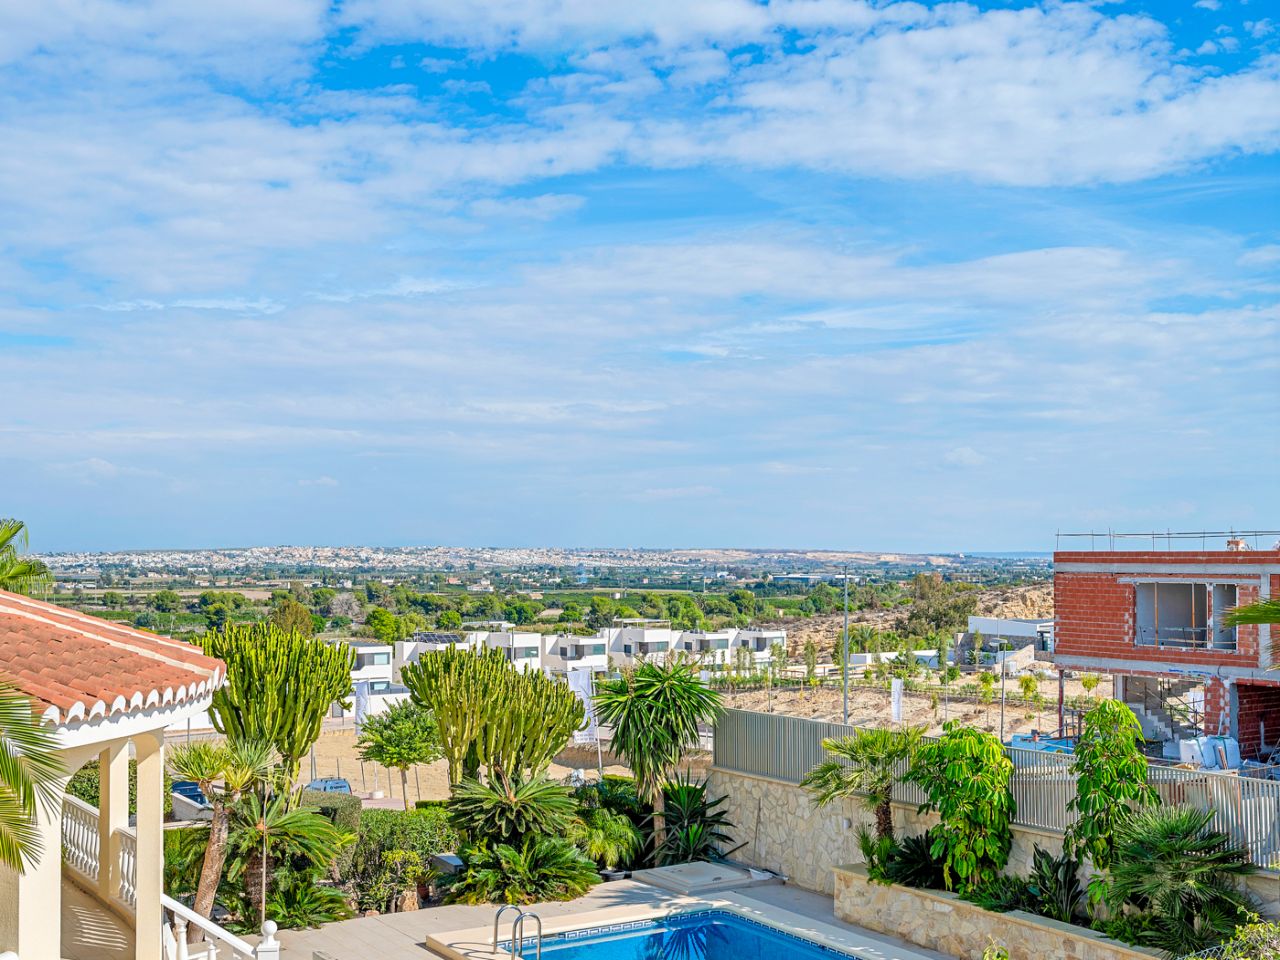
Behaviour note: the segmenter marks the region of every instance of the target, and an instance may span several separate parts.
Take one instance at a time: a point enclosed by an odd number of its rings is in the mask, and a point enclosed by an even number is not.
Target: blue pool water
[[[701,911],[649,921],[634,922],[547,936],[543,940],[544,960],[782,960],[835,960],[849,955],[724,911]],[[533,960],[535,953],[534,942],[526,938],[523,954],[526,960]],[[509,942],[499,948],[506,950]]]

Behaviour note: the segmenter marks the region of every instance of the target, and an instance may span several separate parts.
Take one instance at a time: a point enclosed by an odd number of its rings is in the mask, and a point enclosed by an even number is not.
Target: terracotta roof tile
[[[53,724],[107,717],[200,698],[220,686],[225,678],[225,665],[186,642],[149,633],[0,590],[0,672],[45,706],[44,717]]]

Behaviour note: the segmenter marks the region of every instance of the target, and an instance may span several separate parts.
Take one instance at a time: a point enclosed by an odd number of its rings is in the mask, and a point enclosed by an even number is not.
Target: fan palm
[[[1280,624],[1280,597],[1269,597],[1260,599],[1253,603],[1237,607],[1227,612],[1224,622],[1227,627],[1234,627],[1244,625],[1271,625]],[[1273,645],[1271,668],[1280,668],[1280,647]]]
[[[231,809],[247,791],[264,782],[279,759],[271,745],[255,741],[232,741],[224,744],[199,742],[175,748],[169,755],[169,765],[176,778],[195,782],[212,807],[210,828],[193,906],[194,911],[205,917],[210,917],[225,861]],[[198,937],[199,931],[193,927],[190,934]]]
[[[910,763],[923,737],[923,728],[907,726],[899,730],[880,728],[858,730],[852,736],[825,739],[822,746],[832,756],[813,768],[802,780],[801,785],[810,791],[817,806],[822,807],[839,800],[856,796],[875,817],[877,837],[893,838],[892,791],[895,779]]]
[[[1118,911],[1124,904],[1153,915],[1154,924],[1146,935],[1151,944],[1176,955],[1198,951],[1219,942],[1250,915],[1254,905],[1240,888],[1240,878],[1256,872],[1245,851],[1212,827],[1213,811],[1186,807],[1148,807],[1135,812],[1118,831],[1114,856],[1102,890],[1110,908]]]
[[[25,522],[15,519],[0,519],[0,589],[22,594],[43,593],[52,582],[51,573],[43,562],[22,555],[18,550],[26,548],[28,540]]]
[[[611,748],[626,760],[635,778],[637,793],[653,806],[655,845],[660,846],[665,834],[663,811],[663,786],[689,751],[699,744],[699,725],[712,723],[722,712],[720,694],[702,682],[693,664],[683,660],[675,660],[669,663],[644,662],[626,676],[598,683],[595,701],[600,722],[612,727]]]
[[[630,866],[643,846],[643,838],[640,832],[628,817],[620,813],[615,813],[603,807],[597,807],[587,811],[570,825],[568,835],[581,851],[607,870]]]
[[[39,809],[54,810],[59,800],[63,770],[54,736],[39,720],[28,697],[10,683],[0,681],[0,862],[18,872],[39,859],[41,849],[35,820]]]

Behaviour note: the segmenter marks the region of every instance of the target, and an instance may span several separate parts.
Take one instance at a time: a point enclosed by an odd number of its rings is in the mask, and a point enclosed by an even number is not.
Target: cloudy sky
[[[1051,549],[1055,530],[1275,527],[1280,430],[1280,14],[1268,0],[939,4],[851,0],[353,0],[9,2],[0,4],[0,431],[0,514],[27,518],[37,550],[293,543],[815,546],[896,549]]]

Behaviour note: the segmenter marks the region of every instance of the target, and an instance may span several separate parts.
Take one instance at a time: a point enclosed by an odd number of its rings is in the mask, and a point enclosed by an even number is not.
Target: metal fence
[[[1164,804],[1187,804],[1214,811],[1214,826],[1247,849],[1254,863],[1269,867],[1280,861],[1280,782],[1236,775],[1151,765],[1147,776]],[[851,735],[857,727],[781,715],[727,709],[716,726],[714,745],[714,766],[724,770],[796,784],[826,756],[822,746],[823,739]],[[1009,785],[1016,804],[1015,825],[1064,832],[1073,817],[1066,806],[1077,790],[1070,755],[1007,747],[1005,752],[1015,767]],[[894,789],[894,799],[907,804],[922,804],[925,798],[919,787],[899,780]]]

